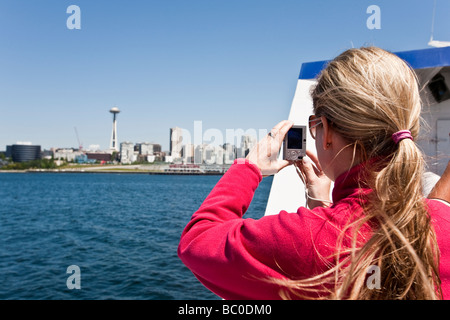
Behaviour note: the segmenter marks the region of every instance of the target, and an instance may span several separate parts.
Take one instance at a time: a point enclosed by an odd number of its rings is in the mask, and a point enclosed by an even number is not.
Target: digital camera
[[[299,160],[306,156],[306,126],[294,125],[288,132],[285,137],[284,141],[283,154],[283,159],[291,161]]]

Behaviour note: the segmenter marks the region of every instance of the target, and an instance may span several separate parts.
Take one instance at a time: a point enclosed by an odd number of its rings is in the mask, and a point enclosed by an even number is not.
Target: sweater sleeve
[[[302,261],[311,261],[314,254],[312,235],[314,231],[309,228],[298,228],[303,216],[296,213],[290,214],[283,211],[279,214],[264,217],[257,220],[242,218],[247,209],[262,178],[260,171],[256,166],[247,162],[240,161],[234,163],[216,185],[187,225],[182,234],[178,249],[178,255],[183,262],[205,286],[218,295],[226,299],[280,299],[280,287],[270,280],[289,277],[289,275],[311,274],[311,263],[302,266]],[[323,219],[318,218],[316,227],[324,226]]]

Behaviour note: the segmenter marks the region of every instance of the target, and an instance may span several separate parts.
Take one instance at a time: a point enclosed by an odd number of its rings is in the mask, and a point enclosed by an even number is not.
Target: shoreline
[[[215,175],[220,176],[225,173],[220,172],[206,173],[172,172],[151,172],[129,171],[113,171],[105,170],[101,171],[97,170],[91,171],[48,171],[49,170],[44,171],[40,171],[18,170],[0,170],[0,173],[9,173],[32,174],[39,173],[58,174],[62,174],[67,173],[72,174],[136,174],[159,175],[184,175],[186,176],[191,175],[195,175],[202,176],[200,175],[208,176]]]
[[[0,170],[0,173],[19,173],[23,174],[32,173],[69,173],[80,174],[84,173],[105,174],[136,174],[159,175],[201,175],[210,176],[212,175],[221,176],[229,169],[227,168],[221,171],[201,172],[195,172],[173,171],[156,171],[137,169],[117,169],[119,170],[111,169],[38,169],[16,170]]]

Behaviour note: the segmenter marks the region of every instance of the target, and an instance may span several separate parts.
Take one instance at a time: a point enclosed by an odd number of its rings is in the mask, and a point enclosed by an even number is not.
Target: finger
[[[288,120],[284,120],[280,122],[277,125],[272,128],[271,132],[275,138],[276,137],[278,140],[281,135],[283,140],[284,136],[288,130],[292,127],[293,123],[293,122]]]
[[[303,158],[302,163],[302,171],[305,176],[307,180],[307,181],[311,181],[317,178],[317,170],[313,165],[311,161],[307,158]]]
[[[294,165],[296,168],[297,173],[305,175],[304,174],[303,169],[302,160],[298,161],[296,161],[295,160]]]
[[[296,166],[301,170],[303,174],[305,174],[304,169],[304,162],[308,162],[310,164],[310,168],[312,168],[312,169],[317,176],[320,176],[323,172],[316,167],[312,162],[311,164],[311,160],[305,157],[301,160],[296,162]]]
[[[285,136],[288,130],[292,127],[293,123],[292,121],[287,120],[283,120],[274,127],[272,128],[271,132],[271,136],[267,136],[268,141],[267,146],[267,156],[270,157],[273,155],[276,156],[278,153],[280,149]]]
[[[319,175],[322,174],[322,170],[318,168],[314,162],[311,162],[311,160],[309,160],[314,171],[317,176],[321,176]],[[317,160],[317,162],[319,165],[320,168],[320,165]]]
[[[303,163],[303,159],[298,161],[297,162],[296,160],[295,165],[298,169],[301,174],[303,174],[304,178],[305,176],[305,171]]]
[[[285,121],[279,130],[279,136],[278,138],[282,141],[283,141],[287,133],[292,127],[294,124],[294,122],[287,120],[289,121]]]
[[[272,128],[273,133],[274,132],[276,132],[280,131],[281,128],[287,124],[288,124],[292,121],[287,120],[283,120],[281,121],[276,125]]]
[[[275,149],[278,151],[279,151],[287,133],[292,127],[294,123],[291,121],[286,120],[281,122],[272,130],[277,130],[277,133],[274,140],[276,140],[277,144],[274,148]]]

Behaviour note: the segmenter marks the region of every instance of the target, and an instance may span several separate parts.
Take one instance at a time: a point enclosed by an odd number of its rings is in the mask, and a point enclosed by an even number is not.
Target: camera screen
[[[288,135],[287,144],[288,149],[302,149],[303,143],[303,130],[300,128],[293,128],[288,131]]]

